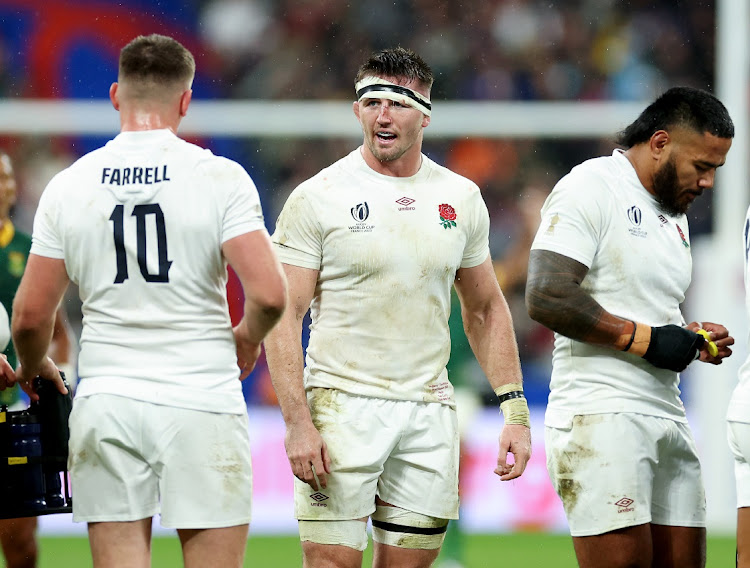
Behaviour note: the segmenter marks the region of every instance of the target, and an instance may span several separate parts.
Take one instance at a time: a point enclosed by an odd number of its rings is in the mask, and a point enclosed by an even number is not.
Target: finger
[[[321,481],[316,471],[315,465],[311,463],[310,465],[313,478],[313,481],[314,485],[311,484],[312,486],[316,491],[321,489],[325,486],[321,484]]]
[[[59,393],[66,395],[68,394],[68,390],[61,376],[58,371],[57,376],[54,380],[56,386]]]
[[[324,469],[326,473],[331,473],[331,459],[327,449],[327,445],[323,442],[321,450],[321,455],[323,462]]]
[[[718,348],[716,344],[713,340],[713,334],[706,330],[701,328],[696,331],[697,334],[702,336],[705,340],[704,346],[700,349],[705,349],[712,357],[716,357],[718,354]]]

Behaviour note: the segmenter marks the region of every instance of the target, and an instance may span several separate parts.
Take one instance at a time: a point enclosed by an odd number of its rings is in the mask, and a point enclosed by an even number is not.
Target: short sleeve
[[[59,221],[59,215],[62,208],[58,206],[58,202],[63,176],[63,172],[53,178],[43,192],[36,211],[33,224],[32,243],[30,252],[35,255],[58,259],[64,259],[63,238]]]
[[[578,173],[574,171],[560,180],[548,197],[541,210],[541,222],[533,243],[531,249],[549,250],[571,258],[590,268],[598,247],[603,224],[605,220],[606,200],[610,194],[601,176],[587,173]]]
[[[471,230],[467,235],[467,241],[461,263],[461,268],[470,268],[482,264],[488,257],[490,253],[489,246],[489,229],[490,223],[488,210],[479,190],[478,186],[468,201],[471,222],[470,226]]]
[[[228,196],[227,203],[222,225],[221,243],[223,243],[233,238],[246,233],[258,230],[266,230],[260,200],[257,189],[253,181],[241,165],[226,159],[233,180],[232,189]]]
[[[279,259],[283,263],[310,269],[320,269],[322,258],[322,232],[306,190],[308,186],[304,184],[295,189],[288,198],[278,218],[275,231],[272,238]]]

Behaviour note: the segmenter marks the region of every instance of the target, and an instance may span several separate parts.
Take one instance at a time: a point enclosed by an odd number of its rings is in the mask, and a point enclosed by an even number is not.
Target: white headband
[[[416,91],[375,76],[368,76],[359,81],[355,86],[356,94],[359,100],[366,98],[384,98],[410,106],[418,110],[427,116],[431,116],[431,104],[429,99]]]

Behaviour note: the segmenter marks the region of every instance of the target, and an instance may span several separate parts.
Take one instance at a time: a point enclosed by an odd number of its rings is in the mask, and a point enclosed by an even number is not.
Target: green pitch
[[[553,566],[557,568],[576,568],[576,564],[570,537],[562,535],[552,535],[541,533],[517,533],[492,535],[465,535],[465,568],[479,568],[499,566]],[[297,568],[301,566],[300,544],[296,537],[277,537],[251,536],[248,545],[245,566],[255,568]],[[41,542],[41,556],[39,568],[91,568],[91,563],[87,539],[78,537],[42,537]],[[178,568],[182,566],[179,543],[176,537],[156,537],[153,544],[153,567],[158,568]],[[723,537],[709,537],[707,568],[734,566],[735,543],[733,538]],[[371,545],[365,553],[364,567],[371,567]]]

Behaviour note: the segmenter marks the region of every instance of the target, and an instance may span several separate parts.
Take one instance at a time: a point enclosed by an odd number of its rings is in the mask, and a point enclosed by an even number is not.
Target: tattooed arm
[[[708,354],[703,338],[695,332],[700,325],[694,323],[684,328],[676,325],[667,325],[656,327],[622,318],[608,312],[581,288],[581,283],[589,270],[585,265],[561,254],[545,250],[536,249],[531,251],[526,292],[526,305],[531,318],[558,333],[575,340],[623,351],[642,357],[656,367],[680,372],[699,355],[702,361],[719,364],[723,358],[731,354],[729,347],[734,341],[723,326],[710,332],[720,350],[717,356]]]
[[[634,330],[634,322],[621,318],[607,312],[580,285],[589,270],[583,263],[552,251],[533,249],[530,254],[526,292],[526,303],[528,312],[531,318],[560,334],[579,341],[610,347],[621,351],[627,347]]]

